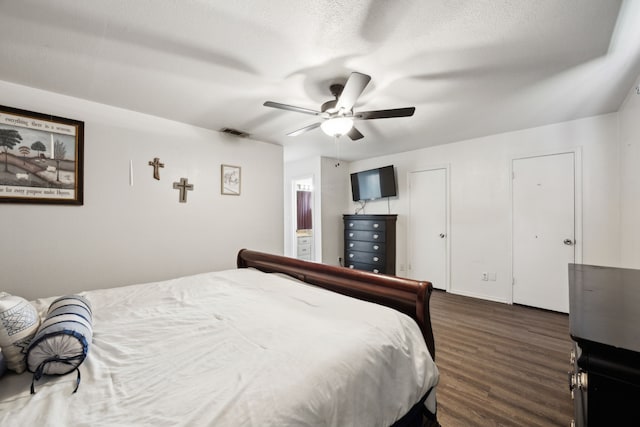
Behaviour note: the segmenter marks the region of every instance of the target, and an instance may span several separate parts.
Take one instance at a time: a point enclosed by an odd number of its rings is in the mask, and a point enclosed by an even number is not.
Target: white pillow
[[[28,301],[23,298],[17,296],[13,296],[4,292],[0,292],[0,347],[6,360],[7,368],[19,373],[25,372],[26,367],[26,355],[27,349],[38,328],[40,321],[38,314],[34,306]]]

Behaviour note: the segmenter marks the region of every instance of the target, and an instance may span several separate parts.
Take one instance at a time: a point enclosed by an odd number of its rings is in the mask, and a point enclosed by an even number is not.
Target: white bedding
[[[175,280],[81,293],[93,304],[94,332],[87,359],[80,368],[82,380],[77,393],[72,394],[77,375],[46,377],[36,383],[36,395],[29,395],[31,374],[8,374],[0,380],[0,425],[6,426],[278,426],[389,426],[405,414],[438,381],[438,371],[429,354],[418,327],[412,319],[391,309],[346,297],[278,275],[264,273],[251,269],[237,269],[191,276]],[[52,299],[34,301],[40,312],[45,311]],[[435,408],[435,395],[432,391],[426,405],[433,412]]]

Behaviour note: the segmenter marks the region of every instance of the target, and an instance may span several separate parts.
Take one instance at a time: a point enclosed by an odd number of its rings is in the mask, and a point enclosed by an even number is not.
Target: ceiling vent
[[[245,132],[240,131],[236,129],[230,128],[228,128],[224,127],[226,128],[221,128],[220,131],[222,133],[229,134],[235,136],[244,138],[249,136],[249,134]]]

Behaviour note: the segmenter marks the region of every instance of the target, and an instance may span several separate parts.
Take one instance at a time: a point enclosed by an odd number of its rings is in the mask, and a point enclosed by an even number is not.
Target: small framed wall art
[[[241,167],[237,166],[227,165],[222,164],[221,167],[221,194],[226,195],[240,195],[241,189]]]
[[[37,203],[83,205],[83,160],[84,122],[0,105],[0,202],[15,203]]]

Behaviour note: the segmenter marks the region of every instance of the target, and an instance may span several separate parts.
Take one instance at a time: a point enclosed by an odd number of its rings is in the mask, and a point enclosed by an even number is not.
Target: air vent
[[[239,137],[248,137],[249,135],[250,134],[234,129],[225,127],[225,128],[220,129],[220,132],[232,135]]]

